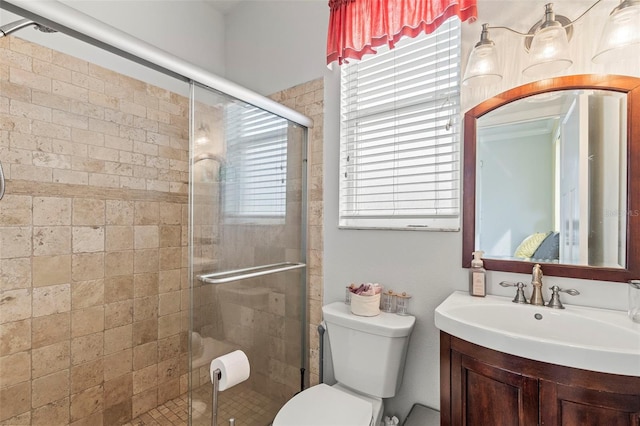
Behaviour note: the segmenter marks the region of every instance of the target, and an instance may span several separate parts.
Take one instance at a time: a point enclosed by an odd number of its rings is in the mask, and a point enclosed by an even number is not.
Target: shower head
[[[13,32],[29,26],[34,26],[34,28],[42,32],[47,33],[53,33],[58,31],[37,23],[31,20],[27,19],[20,19],[20,20],[0,26],[0,37],[7,36]]]
[[[55,33],[58,31],[49,27],[39,24],[36,23],[34,29],[35,29],[41,32],[49,34],[51,33]]]

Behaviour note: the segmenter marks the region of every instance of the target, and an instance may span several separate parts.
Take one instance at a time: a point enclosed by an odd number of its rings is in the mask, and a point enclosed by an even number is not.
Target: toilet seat
[[[339,390],[325,384],[319,384],[303,391],[295,396],[285,404],[276,416],[273,422],[272,426],[371,426],[373,408],[372,404],[362,399]]]

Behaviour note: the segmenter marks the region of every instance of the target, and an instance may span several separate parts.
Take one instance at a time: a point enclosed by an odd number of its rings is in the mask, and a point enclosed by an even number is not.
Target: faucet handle
[[[517,287],[517,290],[516,295],[512,301],[513,303],[526,304],[527,302],[523,289],[527,285],[521,282],[514,283],[512,282],[503,281],[499,283],[499,284],[504,287]]]
[[[564,307],[560,300],[559,292],[566,293],[570,295],[575,296],[580,294],[578,290],[572,289],[565,289],[567,290],[561,288],[555,285],[548,290],[552,291],[552,295],[550,300],[546,306],[556,309],[564,309]]]

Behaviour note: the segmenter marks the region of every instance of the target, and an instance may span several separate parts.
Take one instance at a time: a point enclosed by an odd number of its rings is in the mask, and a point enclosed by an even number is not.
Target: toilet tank
[[[408,343],[411,332],[415,322],[415,317],[382,312],[375,317],[362,317],[351,314],[350,307],[342,302],[336,302],[322,307],[330,345],[335,378],[337,382],[362,393],[382,398],[393,397],[401,386]]]

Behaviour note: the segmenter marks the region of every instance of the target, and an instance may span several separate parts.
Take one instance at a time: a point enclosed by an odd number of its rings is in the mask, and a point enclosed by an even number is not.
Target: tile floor
[[[282,404],[272,400],[266,396],[240,385],[219,394],[218,419],[218,426],[228,426],[230,417],[235,419],[235,426],[269,426]],[[188,424],[188,396],[185,394],[143,414],[122,426],[183,426]],[[209,386],[204,386],[193,391],[193,407],[192,426],[211,426],[210,412],[211,398],[211,391]]]
[[[184,393],[184,395],[174,399],[141,415],[122,426],[144,426],[148,425],[157,426],[182,426],[188,424],[188,395]]]

